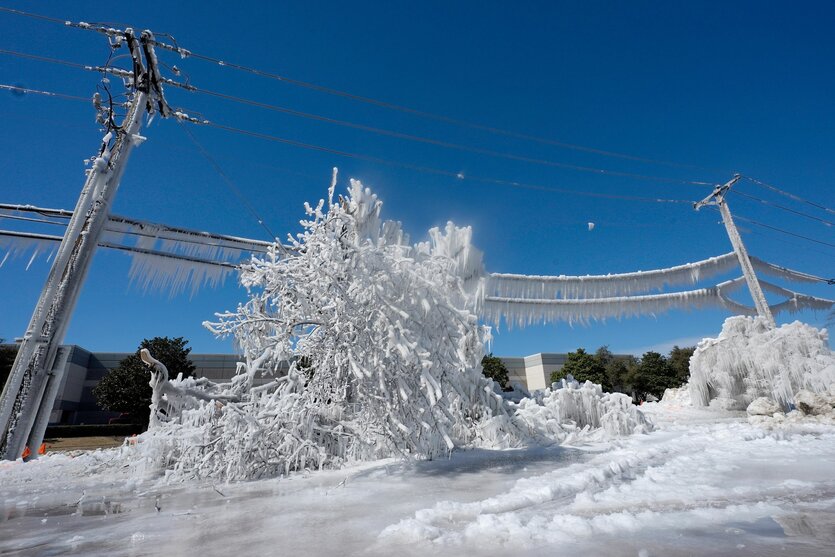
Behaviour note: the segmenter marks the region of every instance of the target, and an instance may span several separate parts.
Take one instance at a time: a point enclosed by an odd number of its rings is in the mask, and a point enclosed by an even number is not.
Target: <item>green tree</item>
[[[681,348],[675,345],[670,353],[668,360],[669,364],[672,369],[678,383],[676,387],[683,385],[689,380],[690,372],[689,365],[691,357],[695,351],[695,347],[689,347]]]
[[[509,383],[509,373],[501,358],[495,356],[491,353],[483,357],[482,362],[483,374],[487,377],[499,383],[503,390],[506,391],[513,390]]]
[[[605,372],[607,379],[612,391],[621,393],[632,394],[633,390],[630,380],[630,378],[638,364],[638,359],[630,355],[628,356],[618,356],[609,361],[605,367]]]
[[[138,351],[146,347],[153,357],[162,362],[167,368],[172,379],[181,373],[185,377],[191,376],[196,368],[188,358],[191,348],[186,347],[188,341],[181,338],[156,337],[142,341],[137,352],[121,360],[116,368],[107,373],[93,390],[99,406],[106,410],[126,413],[137,423],[148,424],[150,413],[149,407],[152,392],[149,385],[150,375],[149,369],[140,359]]]
[[[567,355],[566,362],[561,369],[553,372],[550,377],[551,383],[556,382],[564,378],[570,373],[578,382],[590,381],[594,383],[601,384],[606,391],[612,389],[605,374],[605,368],[595,356],[586,352],[583,348],[578,348],[576,352],[571,352]]]
[[[678,385],[674,372],[666,358],[658,352],[649,351],[643,355],[639,363],[630,374],[629,379],[635,395],[639,400],[645,400],[649,393],[657,398],[661,397],[665,389]]]

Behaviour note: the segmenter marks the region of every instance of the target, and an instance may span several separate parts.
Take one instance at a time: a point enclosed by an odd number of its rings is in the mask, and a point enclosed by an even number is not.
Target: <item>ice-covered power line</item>
[[[334,96],[345,98],[367,104],[408,114],[422,118],[497,135],[603,156],[650,164],[654,164],[680,168],[705,170],[717,172],[717,170],[695,165],[638,156],[561,141],[472,122],[461,119],[412,108],[305,81],[295,79],[271,72],[240,64],[230,62],[183,48],[176,44],[171,45],[160,41],[154,41],[155,46],[178,53],[183,57],[188,57],[214,64],[221,67],[228,68]],[[15,9],[0,7],[0,11],[16,15],[34,18],[76,28],[106,33],[110,31],[109,26],[69,21]]]
[[[702,279],[726,272],[737,267],[738,263],[734,251],[723,255],[670,268],[602,275],[572,276],[542,276],[493,273],[488,276],[486,290],[489,295],[504,298],[564,298],[568,299],[614,297],[627,295],[654,290],[661,290],[668,286],[684,284],[693,284]]]
[[[124,235],[185,244],[198,244],[211,247],[224,248],[262,254],[266,253],[274,243],[270,242],[177,227],[115,215],[109,215],[108,222],[105,228],[106,232],[118,235]],[[10,218],[17,217],[16,213],[37,214],[46,217],[66,220],[72,216],[73,212],[61,209],[44,208],[28,205],[0,204],[0,218]],[[66,226],[66,222],[48,221],[38,221],[45,222]]]
[[[484,318],[498,326],[503,322],[510,327],[519,327],[560,322],[587,324],[591,321],[600,321],[612,318],[618,319],[650,314],[655,315],[675,309],[724,309],[741,315],[757,315],[757,309],[731,300],[723,290],[722,286],[735,288],[743,282],[742,277],[716,286],[694,290],[656,294],[583,299],[554,299],[512,298],[488,296],[484,299],[482,313]],[[787,312],[794,313],[804,310],[823,311],[831,309],[835,303],[831,300],[809,296],[764,283],[789,299],[769,307],[773,313]]]

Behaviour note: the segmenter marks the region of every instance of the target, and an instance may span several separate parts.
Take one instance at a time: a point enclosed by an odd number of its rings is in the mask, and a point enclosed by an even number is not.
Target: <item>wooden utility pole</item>
[[[698,210],[704,205],[717,205],[730,240],[736,254],[757,311],[758,315],[766,320],[770,328],[776,327],[775,321],[755,273],[746,249],[736,227],[725,199],[725,195],[733,185],[740,181],[741,177],[738,173],[729,181],[721,186],[717,186],[711,194],[701,201],[694,204],[694,208]]]
[[[110,31],[126,41],[134,66],[127,83],[131,93],[126,116],[120,125],[108,125],[99,154],[93,161],[74,211],[23,339],[9,377],[0,397],[0,458],[11,460],[18,459],[28,445],[33,458],[37,455],[61,381],[68,354],[58,354],[93,256],[109,217],[109,211],[133,147],[145,140],[139,133],[143,116],[158,109],[164,116],[168,116],[168,108],[162,95],[162,88],[153,48],[155,44],[151,33],[146,31],[138,39],[131,29]]]

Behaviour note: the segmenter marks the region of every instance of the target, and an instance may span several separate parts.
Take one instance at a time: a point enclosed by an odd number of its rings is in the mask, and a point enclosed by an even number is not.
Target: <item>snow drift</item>
[[[744,410],[757,398],[764,397],[772,400],[785,410],[796,403],[796,394],[803,389],[817,394],[826,392],[835,381],[835,360],[829,348],[827,332],[796,321],[771,330],[763,318],[735,316],[727,319],[718,338],[703,340],[698,346],[690,361],[689,393],[694,406],[708,406],[712,401],[728,409]]]

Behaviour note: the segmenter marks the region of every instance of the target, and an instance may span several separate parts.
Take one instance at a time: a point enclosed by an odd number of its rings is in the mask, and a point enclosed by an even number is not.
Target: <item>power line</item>
[[[802,235],[763,223],[735,214],[733,218],[775,231],[812,242],[835,248],[835,244]]]
[[[819,254],[830,258],[835,257],[831,252],[827,252],[810,246],[809,245],[773,235],[754,229],[739,227],[740,232],[747,234],[753,234],[763,238],[767,238],[771,241],[776,241],[790,246],[799,247],[805,250]]]
[[[686,180],[640,174],[571,164],[502,152],[444,141],[395,131],[305,112],[200,88],[194,88],[193,91],[230,101],[303,118],[319,121],[410,141],[423,143],[451,149],[534,164],[556,167],[597,174],[683,184],[714,187],[712,182]]]
[[[807,200],[801,197],[778,188],[772,185],[753,178],[748,176],[744,176],[742,177],[757,185],[766,189],[768,189],[774,192],[796,201],[810,205],[823,210],[831,214],[835,214],[835,210],[815,202]]]
[[[195,231],[129,219],[124,217],[111,216],[106,231],[115,234],[163,240],[171,240],[164,234],[170,232],[176,234],[197,236],[197,239],[177,236],[176,242],[206,246],[213,246],[224,247],[221,243],[225,241],[254,243],[254,240],[245,239]],[[6,204],[1,204],[0,211],[10,210],[27,212],[39,214],[53,214],[57,218],[69,219],[72,215],[72,211],[41,209],[29,206],[17,206]],[[68,222],[61,222],[40,218],[34,218],[0,212],[0,220],[4,219],[40,223],[66,227]],[[123,230],[114,225],[122,224],[141,227],[148,226],[155,228],[160,226],[164,228],[151,232],[128,229]],[[265,253],[272,242],[263,242],[263,246],[252,245],[239,249],[256,253]]]
[[[48,91],[38,90],[23,87],[0,84],[0,90],[7,90],[13,93],[35,94],[62,99],[81,101],[90,104],[92,103],[91,98],[87,98]]]
[[[607,194],[563,189],[492,178],[471,176],[461,173],[377,157],[330,148],[254,131],[237,128],[213,122],[204,122],[207,126],[229,132],[315,151],[324,152],[340,156],[404,168],[425,173],[450,177],[460,180],[467,180],[506,186],[523,189],[529,189],[574,195],[625,200],[662,203],[684,203],[692,205],[692,201],[688,200],[654,198],[612,194]]]
[[[67,224],[65,222],[61,222],[53,221],[48,219],[40,218],[25,217],[17,215],[13,215],[0,213],[0,219],[5,219],[32,222],[62,226],[66,227]]]
[[[60,24],[65,25],[69,23],[68,21],[48,16],[27,12],[20,10],[0,6],[0,11],[10,13],[16,15],[28,17]]]
[[[179,47],[176,43],[172,46],[158,41],[153,41],[156,46],[179,53],[183,57],[191,57],[223,67],[229,68],[330,95],[409,114],[419,117],[502,136],[554,146],[561,148],[639,162],[682,168],[716,171],[700,166],[638,156],[565,142],[472,122],[439,114],[412,108],[297,79],[247,66],[226,61]],[[73,22],[0,6],[0,11],[60,24],[65,26],[102,32],[106,30],[91,24]]]
[[[187,56],[230,68],[331,95],[414,115],[423,118],[498,135],[589,153],[639,162],[683,168],[699,169],[699,166],[647,158],[610,151],[564,142],[471,122],[438,114],[415,109],[392,103],[354,94],[344,91],[260,70],[250,67],[225,61],[190,51]]]
[[[732,190],[734,193],[758,202],[765,205],[769,206],[816,221],[820,222],[829,227],[833,226],[832,222],[828,220],[783,206],[746,193],[739,190]]]
[[[239,200],[252,215],[269,236],[270,240],[275,241],[277,237],[266,224],[258,212],[252,204],[217,162],[196,138],[188,128],[178,120],[183,130],[202,155],[209,163]]]
[[[617,194],[608,194],[576,190],[572,190],[486,177],[470,176],[460,172],[456,172],[403,162],[386,159],[374,156],[340,150],[263,133],[242,129],[204,120],[200,124],[229,132],[293,146],[305,149],[329,153],[348,158],[356,159],[403,168],[424,173],[455,178],[459,180],[466,180],[524,189],[598,198],[616,199],[632,201],[660,203],[673,203],[692,204],[692,200],[643,197]],[[257,220],[261,221],[260,216],[256,216]],[[244,203],[251,207],[249,202]]]
[[[26,53],[5,49],[0,49],[0,54],[4,54],[22,58],[28,59],[75,68],[77,69],[88,70],[92,69],[92,67],[82,64],[70,61]]]
[[[333,124],[406,140],[439,146],[440,147],[511,160],[590,173],[597,175],[611,176],[699,186],[714,187],[713,183],[704,181],[688,180],[641,174],[572,164],[507,153],[399,132],[305,112],[204,89],[189,85],[187,90],[208,95],[238,103],[309,119]],[[104,68],[89,66],[69,61],[35,55],[8,50],[0,49],[0,53],[48,63],[59,64],[88,71],[106,71]],[[126,70],[113,69],[109,71],[121,76]]]

